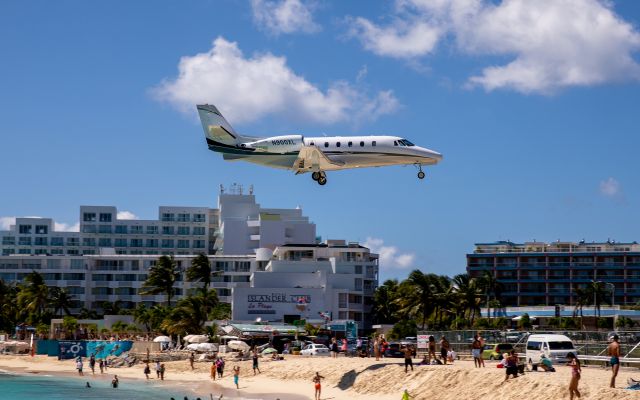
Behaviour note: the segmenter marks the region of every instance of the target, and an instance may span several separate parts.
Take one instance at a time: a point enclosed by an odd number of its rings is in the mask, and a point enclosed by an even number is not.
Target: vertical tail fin
[[[204,105],[197,105],[199,115],[205,135],[208,141],[210,140],[227,144],[235,144],[239,143],[239,136],[215,106],[206,104]]]

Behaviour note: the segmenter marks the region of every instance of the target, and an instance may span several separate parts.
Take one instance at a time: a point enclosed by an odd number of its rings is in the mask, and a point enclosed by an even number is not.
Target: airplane
[[[197,107],[209,149],[222,154],[224,160],[241,160],[269,167],[292,170],[297,174],[310,173],[313,180],[322,186],[327,183],[326,172],[345,169],[399,165],[414,165],[419,168],[418,179],[426,178],[421,166],[437,164],[442,158],[441,153],[415,145],[407,139],[394,136],[365,136],[305,137],[301,135],[285,135],[262,138],[239,135],[231,126],[214,105],[204,104]]]

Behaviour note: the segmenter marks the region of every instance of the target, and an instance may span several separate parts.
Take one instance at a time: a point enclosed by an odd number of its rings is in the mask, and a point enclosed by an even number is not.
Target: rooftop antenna
[[[224,188],[223,184],[220,184],[220,194],[224,194]]]
[[[254,188],[252,183],[249,187],[249,194],[252,195],[253,195]]]

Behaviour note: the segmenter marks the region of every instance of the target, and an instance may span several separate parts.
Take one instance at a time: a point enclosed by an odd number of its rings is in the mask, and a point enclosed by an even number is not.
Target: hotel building
[[[474,252],[467,255],[467,272],[473,277],[481,277],[486,270],[502,283],[503,290],[501,294],[502,306],[536,306],[571,305],[575,304],[575,288],[585,288],[593,280],[605,282],[608,290],[614,289],[614,300],[616,305],[637,304],[640,300],[640,243],[621,243],[610,241],[600,243],[592,242],[528,242],[519,244],[508,241],[476,244]]]

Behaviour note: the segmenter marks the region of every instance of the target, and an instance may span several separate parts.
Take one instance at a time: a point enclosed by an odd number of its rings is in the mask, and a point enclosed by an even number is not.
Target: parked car
[[[302,349],[300,353],[301,355],[316,356],[329,356],[329,348],[326,346],[322,344],[318,344],[312,343],[313,344],[308,344]]]
[[[498,344],[485,344],[482,354],[482,359],[495,360],[503,360],[503,354],[509,352],[514,349],[512,343],[500,343]]]
[[[397,358],[404,357],[404,353],[401,351],[402,347],[400,343],[396,342],[391,342],[385,352],[384,356],[386,357]]]
[[[608,333],[608,341],[612,341],[614,335],[618,335],[619,339],[619,342],[624,343],[637,343],[638,339],[635,333],[631,332],[619,332],[613,331]]]
[[[571,339],[564,335],[550,334],[533,334],[528,337],[526,349],[526,359],[527,363],[535,365],[540,364],[540,356],[543,354],[553,362],[556,363],[562,363],[567,362],[566,356],[570,351],[577,356],[578,352],[575,348]]]

